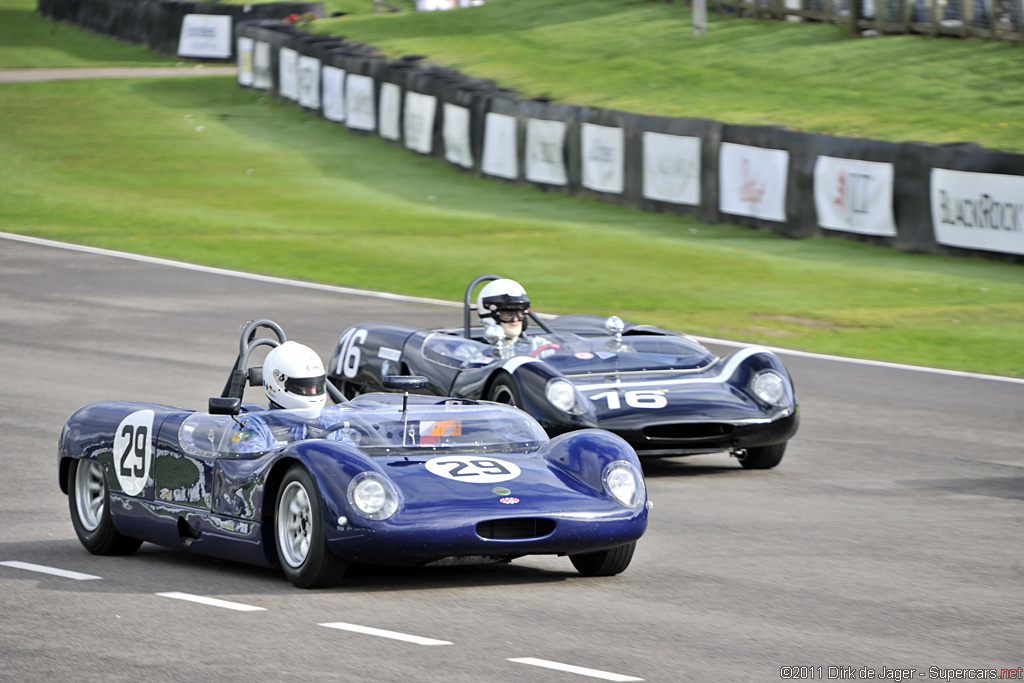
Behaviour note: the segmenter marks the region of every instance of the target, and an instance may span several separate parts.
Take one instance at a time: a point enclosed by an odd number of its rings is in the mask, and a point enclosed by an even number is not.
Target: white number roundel
[[[142,492],[149,476],[152,457],[152,430],[154,418],[154,410],[142,410],[128,415],[118,426],[113,444],[114,468],[123,492],[134,497]]]
[[[509,461],[474,455],[453,455],[434,458],[426,462],[426,469],[435,475],[454,480],[475,483],[492,483],[504,481],[518,477],[522,471],[517,465]]]

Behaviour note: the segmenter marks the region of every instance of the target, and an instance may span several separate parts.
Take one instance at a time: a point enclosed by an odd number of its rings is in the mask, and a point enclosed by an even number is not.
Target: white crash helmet
[[[268,352],[262,368],[265,393],[274,406],[289,409],[300,409],[321,408],[326,405],[326,373],[321,359],[311,348],[293,341],[287,341]]]
[[[497,323],[501,322],[499,315],[499,311],[517,311],[523,313],[522,319],[524,330],[527,322],[525,314],[530,309],[530,301],[526,294],[525,290],[517,281],[502,278],[488,283],[480,290],[477,299],[477,312],[481,319],[491,318]]]

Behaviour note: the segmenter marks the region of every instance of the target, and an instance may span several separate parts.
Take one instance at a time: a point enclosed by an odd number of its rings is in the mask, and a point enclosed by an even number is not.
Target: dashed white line
[[[426,646],[451,645],[451,641],[445,641],[380,629],[342,622],[334,622],[332,623],[320,623],[321,626],[370,635],[398,640]]]
[[[95,580],[103,578],[98,576],[55,568],[36,564],[18,561],[2,561],[0,565],[51,575],[77,580]]]
[[[266,608],[201,596],[178,592],[165,592],[163,593],[157,593],[158,596],[182,600],[239,611],[264,611]]]
[[[609,681],[624,682],[642,681],[645,679],[619,674],[540,659],[526,657],[528,658],[510,658],[508,661],[536,666],[560,671],[578,674]]]

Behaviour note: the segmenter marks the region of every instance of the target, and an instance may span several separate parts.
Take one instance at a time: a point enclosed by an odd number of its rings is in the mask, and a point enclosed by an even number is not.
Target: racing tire
[[[768,469],[773,468],[780,463],[784,455],[786,448],[786,442],[751,448],[746,449],[746,455],[738,460],[744,469]]]
[[[73,460],[69,468],[67,485],[69,508],[75,532],[83,546],[90,552],[97,555],[125,555],[133,553],[141,546],[142,541],[124,536],[115,527],[111,519],[109,492],[106,481],[105,471],[100,463],[94,460]]]
[[[488,394],[488,400],[516,407],[520,407],[522,404],[518,388],[510,377],[502,376],[495,380]]]
[[[323,508],[319,491],[313,479],[306,469],[299,465],[294,465],[286,472],[279,489],[275,504],[274,527],[276,552],[281,568],[288,579],[298,588],[318,588],[337,584],[343,577],[348,564],[333,554],[326,545],[324,529]]]
[[[630,563],[636,547],[636,541],[625,545],[606,550],[576,555],[570,555],[570,559],[573,565],[581,575],[591,577],[608,576],[617,575],[626,569]]]

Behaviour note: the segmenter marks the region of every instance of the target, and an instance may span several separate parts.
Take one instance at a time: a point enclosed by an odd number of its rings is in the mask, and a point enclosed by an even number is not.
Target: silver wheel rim
[[[301,566],[308,556],[313,530],[312,508],[308,494],[304,486],[298,482],[290,482],[283,492],[279,506],[277,536],[282,558],[290,567],[297,568]]]
[[[77,469],[75,482],[76,506],[79,521],[86,531],[91,532],[96,530],[104,516],[106,484],[102,466],[96,461],[83,461],[79,462]]]
[[[496,388],[494,391],[493,401],[496,402],[516,407],[516,403],[513,394],[506,386],[503,385]]]

